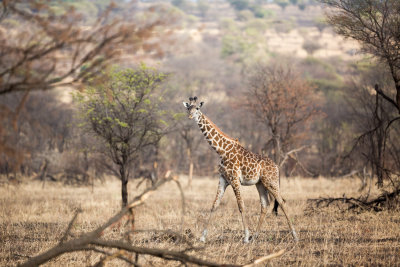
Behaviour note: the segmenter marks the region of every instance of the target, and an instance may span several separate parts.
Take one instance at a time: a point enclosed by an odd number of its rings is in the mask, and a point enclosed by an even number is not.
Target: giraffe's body
[[[216,126],[205,115],[201,114],[198,123],[200,129],[211,146],[219,155],[221,159],[219,166],[219,172],[230,184],[240,182],[241,185],[254,185],[260,182],[261,177],[267,179],[270,177],[278,176],[278,167],[268,158],[263,157],[250,151],[245,148],[235,139],[231,138],[225,134]],[[264,182],[273,182],[272,180]]]
[[[257,229],[257,235],[259,231],[267,211],[268,201],[268,192],[270,192],[278,202],[287,218],[293,236],[296,241],[298,240],[297,235],[292,224],[289,219],[285,205],[279,191],[279,168],[272,160],[251,152],[242,146],[237,140],[230,137],[225,134],[209,119],[201,113],[200,108],[203,105],[196,106],[196,102],[197,98],[190,98],[190,104],[183,103],[188,110],[189,118],[194,118],[203,134],[210,145],[219,155],[221,159],[219,166],[220,179],[216,197],[212,207],[209,220],[214,210],[218,207],[227,186],[231,185],[237,199],[239,210],[242,216],[242,220],[245,234],[244,242],[249,242],[249,233],[246,220],[244,216],[244,203],[241,194],[241,185],[247,186],[255,184],[260,195],[261,209],[261,213]],[[207,224],[200,239],[204,242],[207,234]]]

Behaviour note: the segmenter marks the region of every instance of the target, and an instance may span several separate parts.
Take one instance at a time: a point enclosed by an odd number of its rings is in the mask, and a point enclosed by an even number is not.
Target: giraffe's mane
[[[237,138],[233,138],[223,132],[212,120],[205,115],[203,113],[203,115],[205,118],[216,131],[226,138],[231,140],[232,141],[237,142],[235,143],[240,144]]]

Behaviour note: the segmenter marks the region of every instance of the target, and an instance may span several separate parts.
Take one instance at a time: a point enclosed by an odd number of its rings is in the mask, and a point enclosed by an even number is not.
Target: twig
[[[351,171],[350,173],[340,176],[340,178],[345,178],[350,177],[354,175],[359,173],[361,171],[355,170]]]
[[[136,185],[136,188],[139,188],[142,183],[148,179],[149,178],[143,177],[140,182]]]
[[[67,228],[64,234],[61,239],[60,238],[59,245],[60,245],[65,242],[67,238],[70,233],[71,229],[77,218],[79,214],[82,210],[79,209],[75,214],[74,216],[69,223]]]
[[[313,173],[306,169],[304,165],[299,161],[301,160],[298,160],[297,155],[298,154],[294,154],[296,155],[296,158],[293,157],[291,156],[294,160],[295,159],[296,163],[300,166],[303,171],[309,175],[314,177],[315,176],[317,175]]]
[[[281,249],[281,250],[275,253],[270,254],[266,256],[264,256],[255,260],[248,264],[242,266],[245,267],[252,267],[256,265],[272,259],[278,257],[279,257],[284,254],[285,250],[283,249]]]
[[[301,147],[294,149],[286,153],[285,154],[280,164],[279,163],[279,168],[283,168],[282,167],[288,158],[291,154],[299,152],[308,146],[301,146]]]

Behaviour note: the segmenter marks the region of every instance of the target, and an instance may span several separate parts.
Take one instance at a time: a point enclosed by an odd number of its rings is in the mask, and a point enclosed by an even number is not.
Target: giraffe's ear
[[[183,106],[184,104],[185,108],[189,108],[190,104],[189,106],[189,103],[185,102],[183,102]]]
[[[200,104],[195,108],[198,110],[203,106],[204,102],[200,102]]]

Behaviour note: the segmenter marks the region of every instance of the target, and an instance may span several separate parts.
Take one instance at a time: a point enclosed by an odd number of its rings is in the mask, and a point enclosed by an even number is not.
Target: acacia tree
[[[378,186],[382,186],[384,177],[391,178],[391,174],[397,173],[400,169],[400,145],[398,137],[400,133],[400,124],[386,124],[396,117],[397,112],[389,102],[384,100],[380,95],[375,93],[380,88],[373,88],[371,84],[376,83],[381,85],[382,89],[389,91],[393,83],[388,72],[378,66],[371,66],[368,70],[361,74],[361,79],[358,81],[354,81],[348,85],[346,89],[347,97],[353,118],[353,126],[358,136],[348,157],[353,158],[364,159],[364,167],[370,166],[373,174],[377,175],[378,181]]]
[[[371,54],[384,63],[389,70],[393,80],[396,92],[393,96],[390,91],[384,91],[378,86],[376,92],[392,105],[400,114],[400,1],[396,0],[319,0],[334,9],[327,16],[327,20],[335,29],[338,34],[357,40],[362,46],[364,52]]]
[[[79,108],[80,113],[85,123],[81,126],[86,126],[85,130],[100,138],[103,144],[101,149],[114,164],[118,166],[118,172],[117,174],[121,181],[121,185],[122,205],[126,206],[128,199],[128,195],[127,188],[128,180],[132,175],[130,171],[133,163],[140,152],[147,147],[156,145],[160,140],[163,134],[162,129],[163,124],[162,113],[159,106],[160,100],[160,96],[155,95],[159,87],[166,77],[166,75],[148,67],[142,65],[136,69],[128,69],[117,71],[112,71],[108,78],[103,85],[88,88],[84,91],[75,95]]]
[[[258,64],[253,67],[248,76],[249,89],[247,95],[247,106],[250,110],[267,129],[271,138],[266,143],[266,147],[272,144],[273,150],[273,156],[276,163],[281,167],[291,154],[297,153],[301,148],[302,142],[304,142],[307,136],[307,130],[310,123],[319,113],[320,99],[316,93],[313,86],[302,78],[289,67],[285,68],[277,65],[270,66],[262,64]]]
[[[387,170],[384,159],[389,137],[388,132],[394,125],[400,121],[400,83],[400,0],[322,0],[320,1],[333,8],[331,12],[327,14],[328,22],[333,25],[337,33],[356,40],[361,44],[363,52],[370,54],[376,57],[389,72],[392,80],[392,85],[379,84],[378,81],[371,81],[370,87],[374,88],[376,96],[368,99],[372,102],[370,106],[374,106],[374,112],[369,112],[370,118],[370,128],[360,135],[356,144],[365,143],[369,143],[369,147],[376,147],[377,151],[370,150],[368,157],[372,159],[373,169],[378,178],[378,186],[383,186],[384,172],[393,172],[394,170]],[[382,101],[387,102],[392,108],[394,112],[392,112],[383,105]],[[387,115],[383,116],[382,109]],[[399,157],[394,154],[392,158]]]

